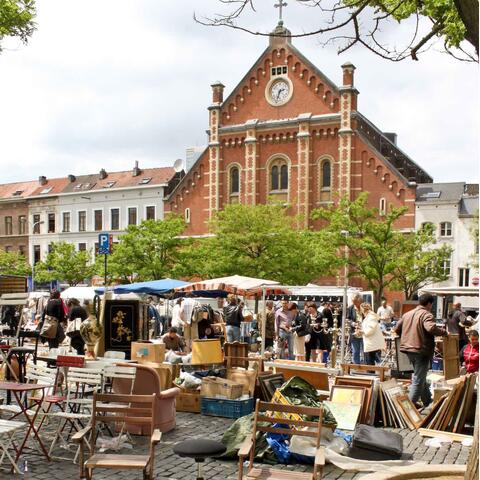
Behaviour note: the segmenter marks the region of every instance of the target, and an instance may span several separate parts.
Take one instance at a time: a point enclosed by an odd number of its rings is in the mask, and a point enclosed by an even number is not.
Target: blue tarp
[[[187,285],[189,282],[166,278],[166,279],[135,283],[126,285],[120,285],[113,287],[113,291],[115,294],[136,293],[140,293],[154,295],[162,295],[170,292],[175,288]],[[94,289],[97,294],[103,294],[105,288],[102,287]]]

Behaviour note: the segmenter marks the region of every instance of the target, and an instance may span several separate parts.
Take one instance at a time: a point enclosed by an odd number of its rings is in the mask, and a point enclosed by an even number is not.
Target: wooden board
[[[283,374],[286,381],[292,377],[297,376],[305,380],[318,390],[329,390],[328,374],[320,371],[319,368],[316,372],[315,369],[309,370],[306,369],[301,366],[295,367],[288,365],[282,366],[282,364],[275,364],[275,372],[278,374]]]
[[[459,352],[459,335],[449,335],[443,337],[443,360],[444,376],[446,380],[452,379],[458,377],[460,373]]]

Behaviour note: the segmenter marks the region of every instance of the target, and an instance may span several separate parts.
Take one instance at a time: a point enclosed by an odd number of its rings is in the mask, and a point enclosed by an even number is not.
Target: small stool
[[[190,439],[176,444],[173,448],[174,453],[182,457],[186,457],[193,458],[197,464],[197,475],[196,480],[203,480],[201,472],[201,463],[205,461],[206,458],[211,457],[218,456],[222,454],[226,451],[226,447],[222,443],[208,439]]]

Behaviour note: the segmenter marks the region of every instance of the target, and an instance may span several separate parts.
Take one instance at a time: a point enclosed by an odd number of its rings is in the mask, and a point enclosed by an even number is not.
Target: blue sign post
[[[99,234],[99,248],[98,253],[104,255],[104,267],[105,265],[104,273],[104,286],[106,289],[107,283],[107,258],[110,253],[111,255],[112,240],[112,236],[105,232]]]

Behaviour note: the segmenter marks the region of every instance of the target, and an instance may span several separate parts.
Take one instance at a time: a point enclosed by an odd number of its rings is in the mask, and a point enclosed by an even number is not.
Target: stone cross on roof
[[[279,2],[275,4],[274,5],[275,8],[279,8],[279,24],[283,24],[283,17],[282,19],[283,7],[287,7],[287,3],[282,0],[279,0]]]

